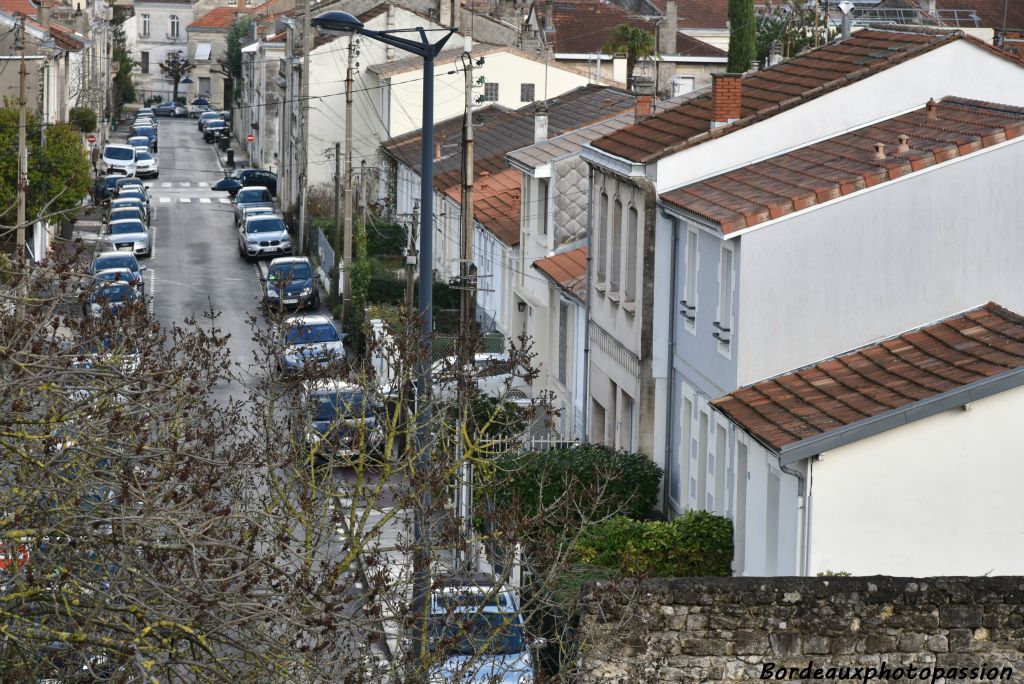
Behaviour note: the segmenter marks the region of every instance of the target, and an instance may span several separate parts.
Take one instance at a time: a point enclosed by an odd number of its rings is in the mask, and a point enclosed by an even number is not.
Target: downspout
[[[663,511],[667,519],[669,515],[669,487],[667,475],[669,471],[672,454],[672,418],[674,403],[674,353],[676,326],[676,296],[678,237],[678,220],[662,211],[662,216],[671,220],[672,238],[672,244],[670,256],[670,323],[668,343],[667,366],[667,376],[668,382],[665,412],[665,434],[663,488]]]
[[[797,478],[798,484],[798,494],[799,504],[798,509],[800,517],[799,543],[799,547],[797,567],[801,569],[805,577],[808,565],[806,548],[808,527],[808,523],[807,498],[805,490],[805,478],[800,472],[792,469],[785,465],[782,465],[780,460],[780,469],[785,473]]]
[[[586,270],[585,321],[584,342],[583,407],[582,418],[583,430],[582,441],[589,441],[589,407],[590,403],[589,394],[589,370],[591,306],[592,252],[593,218],[593,196],[594,168],[588,164],[587,217]]]

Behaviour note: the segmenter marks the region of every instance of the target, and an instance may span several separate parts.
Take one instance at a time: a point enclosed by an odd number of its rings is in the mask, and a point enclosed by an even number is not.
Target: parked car
[[[125,188],[136,188],[144,192],[147,204],[149,201],[148,186],[139,178],[136,175],[131,177],[119,177],[116,181],[116,185],[114,194],[116,198]]]
[[[138,149],[142,148],[143,149],[150,150],[150,141],[147,136],[139,135],[131,136],[127,139],[127,144]]]
[[[217,142],[229,136],[230,131],[226,123],[223,119],[213,119],[206,122],[203,131],[204,141],[208,143]]]
[[[150,150],[155,153],[158,152],[158,137],[156,128],[149,125],[134,126],[132,137],[144,136],[148,138]]]
[[[141,116],[135,118],[130,128],[129,133],[134,135],[133,131],[138,128],[143,127],[151,127],[158,131],[158,124],[155,118],[151,116]]]
[[[97,203],[105,202],[112,197],[116,189],[118,180],[126,178],[125,176],[118,174],[109,174],[96,179],[94,186],[94,195]]]
[[[134,275],[129,268],[110,268],[97,272],[92,278],[92,282],[97,285],[102,283],[117,282],[123,282],[128,283],[133,286],[136,290],[142,291],[144,289],[142,280]]]
[[[528,379],[530,372],[524,365],[516,369],[507,353],[476,353],[472,365],[464,370],[466,377],[475,378],[478,390],[481,394],[521,404],[529,403],[532,392]],[[435,361],[431,368],[432,384],[434,395],[442,399],[454,399],[458,391],[458,367],[457,358],[453,356]]]
[[[240,224],[242,219],[242,211],[247,207],[262,206],[275,208],[274,198],[268,189],[262,186],[252,186],[240,190],[233,199],[232,202],[234,209],[234,219],[236,225]]]
[[[305,257],[280,257],[270,261],[266,278],[261,278],[264,292],[263,303],[269,310],[310,308],[318,309],[320,305],[319,286],[319,276],[315,271],[309,259]]]
[[[136,118],[146,116],[152,117],[155,116],[154,109],[149,107],[144,107],[139,109],[136,113]]]
[[[134,207],[144,215],[147,225],[151,223],[151,216],[148,205],[144,201],[133,195],[133,196],[114,198],[110,201],[107,215],[104,219],[104,222],[109,222],[109,219],[113,212],[120,208],[127,207]]]
[[[130,145],[118,144],[108,144],[103,148],[102,161],[109,174],[112,170],[116,170],[127,175],[135,175],[136,171],[135,160],[136,162],[136,149]]]
[[[289,233],[283,219],[277,215],[259,215],[246,219],[238,229],[238,244],[239,254],[247,260],[253,260],[265,256],[291,255],[292,247]]]
[[[198,115],[197,128],[202,133],[207,122],[221,118],[218,112],[211,111],[207,110]]]
[[[428,626],[428,646],[436,663],[429,671],[429,681],[477,683],[533,684],[535,675],[535,650],[546,643],[542,640],[528,642],[523,617],[514,593],[495,578],[480,574],[467,577],[440,577],[430,595]]]
[[[266,206],[251,206],[243,209],[242,212],[241,223],[244,224],[247,219],[257,216],[277,216],[278,213],[274,207]]]
[[[319,463],[329,462],[332,457],[349,458],[355,457],[362,453],[368,456],[379,457],[385,442],[380,417],[386,414],[374,404],[359,385],[337,380],[318,380],[305,383],[302,410],[305,442]]]
[[[137,177],[146,177],[157,178],[159,175],[159,166],[157,157],[147,150],[141,150],[137,153],[136,172]]]
[[[211,109],[208,99],[201,97],[197,97],[191,101],[188,110],[189,118],[198,118],[202,113],[210,111]]]
[[[286,319],[280,332],[283,336],[284,347],[277,360],[277,371],[281,377],[310,370],[326,368],[345,360],[347,356],[343,335],[339,334],[329,316],[318,314],[295,315]]]
[[[107,315],[118,315],[124,307],[140,298],[139,292],[128,283],[124,282],[103,283],[94,289],[90,295],[86,315],[94,318],[98,318]]]
[[[150,214],[150,200],[147,192],[145,188],[134,185],[128,185],[119,187],[115,196],[114,200],[130,199],[135,198],[143,203],[147,216]]]
[[[272,195],[276,196],[277,184],[277,175],[273,172],[265,169],[253,168],[235,170],[231,177],[240,181],[243,187],[260,186],[266,187]],[[238,193],[236,189],[232,194]]]
[[[107,218],[107,222],[111,224],[119,220],[134,219],[144,223],[146,220],[145,215],[139,207],[135,206],[120,206],[110,212]]]
[[[138,219],[119,219],[110,221],[101,234],[108,249],[120,252],[132,252],[138,257],[148,258],[152,255],[150,235],[144,222]]]
[[[140,295],[145,296],[145,283],[141,274],[146,270],[146,266],[140,266],[134,254],[126,252],[112,251],[106,251],[95,254],[88,270],[88,275],[95,276],[104,270],[119,269],[124,269],[131,273],[132,280],[137,283]]]
[[[187,110],[185,107],[179,104],[168,102],[164,102],[152,108],[152,111],[155,116],[176,117],[183,116]]]

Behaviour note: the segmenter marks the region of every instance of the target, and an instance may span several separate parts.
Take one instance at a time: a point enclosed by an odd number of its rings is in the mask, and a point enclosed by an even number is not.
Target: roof
[[[69,51],[77,51],[84,48],[83,36],[70,28],[51,22],[49,28],[50,34],[58,48]]]
[[[688,29],[728,29],[728,8],[729,0],[677,0],[677,15],[679,28]],[[660,13],[664,16],[666,5],[666,0],[648,0],[656,7]],[[756,5],[762,4],[759,0]]]
[[[936,9],[940,11],[949,10],[973,10],[979,17],[981,27],[999,30],[1005,29],[1024,29],[1024,4],[1017,0],[936,0]],[[922,6],[927,3],[917,2]]]
[[[1024,108],[950,97],[935,105],[935,121],[929,121],[928,106],[869,126],[665,193],[660,197],[664,202],[698,216],[728,234],[862,190],[980,150],[1024,134]],[[885,145],[886,159],[875,158],[877,142]],[[898,150],[901,135],[907,136],[908,150]]]
[[[766,118],[937,48],[959,40],[969,40],[1011,60],[1019,61],[1009,55],[957,31],[901,29],[897,30],[866,29],[855,33],[851,38],[809,51],[773,67],[743,75],[741,109],[743,118],[733,124],[710,131],[712,98],[709,91],[684,103],[594,142],[595,148],[634,162],[645,163]]]
[[[947,319],[736,390],[711,404],[770,450],[779,453],[784,465],[984,397],[1024,384],[1024,317],[992,302]]]
[[[368,70],[382,78],[387,78],[402,73],[413,71],[420,72],[423,67],[423,58],[418,56],[412,56],[368,66]],[[444,50],[435,57],[435,66],[460,60],[465,51],[462,47]],[[475,58],[499,51],[519,52],[510,48],[494,46],[474,42],[472,54]]]
[[[572,0],[555,2],[552,18],[555,30],[550,40],[556,53],[569,54],[600,54],[616,26],[626,23],[656,34],[658,17],[642,17],[623,7],[604,0]],[[723,57],[726,53],[693,37],[677,32],[676,54],[700,57]],[[679,28],[694,27],[682,20],[682,12],[680,8]],[[694,0],[690,0],[693,6],[700,5]],[[719,27],[725,29],[724,19]]]
[[[507,167],[505,155],[514,150],[534,143],[534,113],[536,102],[517,110],[508,110],[494,105],[474,111],[475,125],[474,167],[477,173],[487,171],[493,175],[501,172]],[[548,100],[548,131],[550,136],[557,136],[587,124],[610,118],[634,107],[634,95],[625,91],[604,86],[586,85]],[[434,140],[441,145],[442,157],[435,162],[435,188],[442,191],[460,183],[462,116],[457,116],[434,125]],[[422,132],[417,130],[387,141],[382,145],[390,155],[419,173]]]
[[[31,0],[0,0],[0,10],[12,14],[19,14],[25,17],[34,18],[38,15],[38,4],[31,2]]]
[[[217,7],[204,14],[191,23],[188,27],[189,30],[229,30],[233,24],[239,11],[238,7]],[[248,13],[243,10],[243,14]]]
[[[474,185],[473,194],[474,219],[505,244],[514,247],[520,243],[520,221],[521,209],[520,194],[522,174],[516,170],[507,168],[500,172],[492,174],[486,171],[481,172]],[[454,186],[445,192],[460,204],[462,199],[461,186]]]
[[[544,274],[558,287],[582,301],[585,293],[585,283],[587,255],[585,246],[542,259],[533,262],[533,266]]]
[[[616,116],[538,143],[509,152],[506,158],[523,166],[534,169],[558,159],[576,154],[585,146],[592,141],[633,123],[635,119],[635,112],[627,111]]]

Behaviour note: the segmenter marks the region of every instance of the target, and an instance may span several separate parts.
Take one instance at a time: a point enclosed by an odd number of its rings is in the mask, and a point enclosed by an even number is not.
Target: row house
[[[1017,172],[1011,149],[970,141],[963,164],[955,159],[960,137],[979,134],[968,122],[987,107],[965,114],[972,100],[1002,103],[999,107],[1024,105],[1020,62],[961,32],[871,29],[757,73],[717,76],[711,91],[699,92],[677,106],[593,142],[583,153],[593,167],[590,369],[591,435],[622,445],[623,388],[640,388],[625,398],[627,407],[641,407],[627,431],[642,435],[638,447],[665,467],[663,510],[670,516],[689,509],[714,511],[734,518],[738,574],[795,574],[807,571],[800,517],[806,514],[806,465],[767,457],[755,464],[736,427],[711,402],[744,386],[992,300],[1021,311],[1019,280],[1007,258],[1019,240],[1010,229],[1009,193],[999,183]],[[943,136],[921,130],[930,115],[942,119]],[[786,176],[781,171],[813,168],[823,165],[812,178]],[[631,272],[643,274],[631,300],[626,290]],[[616,253],[638,255],[628,275]],[[866,161],[875,164],[871,173],[842,175]],[[715,207],[731,209],[731,222]],[[966,172],[973,158],[982,169]]]
[[[243,76],[241,101],[245,104],[236,112],[234,131],[236,139],[235,144],[242,146],[252,166],[279,172],[281,141],[280,131],[284,80],[280,73],[286,60],[286,40],[285,31],[262,38],[242,48]],[[253,133],[253,139],[250,143],[246,136]]]
[[[129,48],[136,64],[137,72],[133,75],[138,99],[142,101],[158,96],[168,102],[173,96],[173,83],[161,73],[160,66],[170,55],[188,56],[188,27],[196,19],[192,0],[134,0],[134,15],[125,26]],[[179,86],[179,97],[195,96],[195,88],[188,92],[186,86]]]

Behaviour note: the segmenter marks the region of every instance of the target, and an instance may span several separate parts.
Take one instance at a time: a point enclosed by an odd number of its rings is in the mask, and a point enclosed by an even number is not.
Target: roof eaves
[[[1024,366],[1022,366],[922,400],[786,445],[776,452],[782,465],[788,465],[822,453],[924,418],[992,396],[1024,385]],[[759,439],[770,451],[777,451]],[[715,408],[728,415],[720,406]]]

